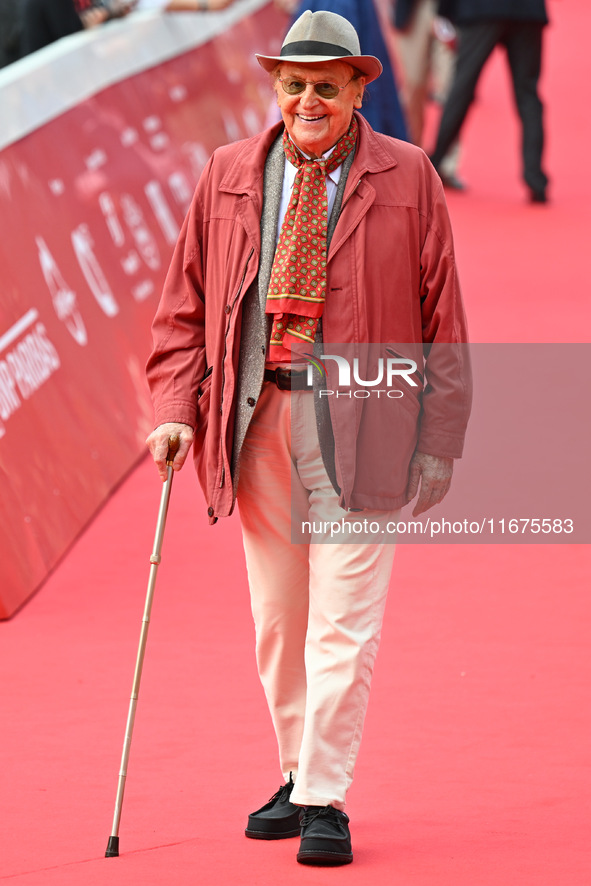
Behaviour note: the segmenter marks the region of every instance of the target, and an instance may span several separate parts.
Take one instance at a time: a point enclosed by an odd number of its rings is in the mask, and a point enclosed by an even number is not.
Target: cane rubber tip
[[[119,836],[110,836],[108,842],[107,849],[105,853],[105,857],[119,857]]]

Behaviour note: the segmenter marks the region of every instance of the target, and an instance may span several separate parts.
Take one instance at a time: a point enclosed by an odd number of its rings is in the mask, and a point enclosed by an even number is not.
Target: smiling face
[[[280,81],[276,78],[275,85],[277,100],[287,131],[292,140],[304,153],[314,157],[319,157],[332,147],[348,131],[354,108],[361,108],[365,78],[351,79],[354,74],[352,66],[337,60],[323,63],[300,64],[283,62],[279,66],[276,73],[280,78],[307,81],[305,91],[298,95],[290,95],[285,92]],[[343,87],[334,99],[323,98],[316,93],[312,83],[329,82]]]

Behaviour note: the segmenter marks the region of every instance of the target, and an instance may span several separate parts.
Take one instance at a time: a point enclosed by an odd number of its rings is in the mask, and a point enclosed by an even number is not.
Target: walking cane
[[[150,572],[132,690],[125,734],[115,807],[112,832],[109,838],[105,857],[119,857],[119,829],[132,736],[146,646],[148,629],[158,567],[161,560],[161,550],[173,477],[173,462],[180,445],[180,439],[176,434],[169,437],[166,463],[167,467],[167,478],[163,485],[152,555],[150,559]]]

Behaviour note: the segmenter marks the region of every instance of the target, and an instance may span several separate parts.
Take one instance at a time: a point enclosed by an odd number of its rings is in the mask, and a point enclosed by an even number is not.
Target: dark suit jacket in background
[[[543,24],[549,23],[544,0],[441,0],[439,7],[439,14],[460,25],[486,21],[512,21],[535,22]],[[410,0],[402,0],[403,5]]]

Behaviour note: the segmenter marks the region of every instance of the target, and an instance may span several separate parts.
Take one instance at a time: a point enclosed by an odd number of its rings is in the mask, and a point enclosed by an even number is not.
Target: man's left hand
[[[420,484],[420,492],[412,514],[414,517],[418,516],[443,500],[450,487],[453,470],[453,458],[435,456],[416,451],[411,461],[409,475],[409,481],[407,489],[407,502],[413,499],[417,493]]]

